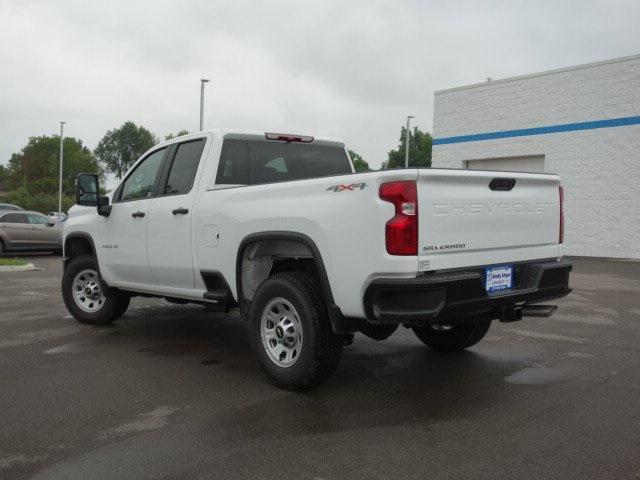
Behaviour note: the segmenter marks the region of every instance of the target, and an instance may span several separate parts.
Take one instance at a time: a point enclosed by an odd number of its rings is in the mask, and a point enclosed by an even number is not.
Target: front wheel
[[[93,257],[84,255],[73,259],[65,269],[62,280],[62,295],[68,311],[81,323],[96,325],[102,325],[111,322],[124,315],[129,305],[130,299],[128,295],[118,292],[106,294],[101,281],[97,262]]]
[[[332,331],[321,294],[315,279],[310,275],[298,272],[282,272],[272,276],[263,282],[256,292],[251,302],[248,313],[252,346],[258,362],[274,384],[282,388],[290,390],[301,390],[318,384],[326,380],[336,369],[342,352],[343,338]]]
[[[430,324],[418,327],[413,327],[413,331],[420,340],[428,346],[437,351],[448,352],[455,352],[463,350],[477,344],[486,334],[491,324],[491,320],[483,319],[455,324]]]

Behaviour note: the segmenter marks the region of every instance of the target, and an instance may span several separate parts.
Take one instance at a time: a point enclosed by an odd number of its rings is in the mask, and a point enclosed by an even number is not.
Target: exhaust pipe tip
[[[558,309],[557,305],[528,305],[511,305],[502,307],[498,317],[500,322],[507,323],[513,322],[521,320],[524,316],[531,317],[549,317]]]

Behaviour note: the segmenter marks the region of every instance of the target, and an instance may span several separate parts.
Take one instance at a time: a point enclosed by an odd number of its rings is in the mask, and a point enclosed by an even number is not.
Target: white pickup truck
[[[400,325],[411,328],[420,340],[437,351],[458,351],[476,344],[486,333],[492,320],[514,321],[526,316],[549,316],[556,307],[537,303],[568,295],[571,264],[562,260],[563,225],[562,188],[557,175],[440,169],[409,169],[355,173],[344,144],[335,139],[273,133],[214,130],[180,137],[153,147],[132,167],[109,197],[99,196],[98,176],[82,173],[77,180],[77,202],[64,225],[64,272],[61,290],[68,310],[82,323],[103,324],[123,316],[132,296],[155,296],[176,303],[192,302],[219,310],[237,307],[248,324],[256,358],[273,382],[286,389],[301,389],[321,382],[336,369],[343,346],[352,342],[355,331],[382,341]]]

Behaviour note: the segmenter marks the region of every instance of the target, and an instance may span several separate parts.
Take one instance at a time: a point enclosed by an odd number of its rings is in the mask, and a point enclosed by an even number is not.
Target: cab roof
[[[283,137],[291,137],[293,142],[306,143],[331,146],[344,147],[344,142],[336,138],[330,137],[315,136],[293,133],[287,133],[272,131],[240,130],[241,129],[219,129],[212,129],[196,132],[173,138],[160,144],[170,144],[194,138],[200,137],[204,134],[210,134],[216,137],[226,139],[226,138],[268,141],[288,141]],[[276,138],[275,135],[276,135],[282,138]],[[312,139],[306,142],[305,139]]]

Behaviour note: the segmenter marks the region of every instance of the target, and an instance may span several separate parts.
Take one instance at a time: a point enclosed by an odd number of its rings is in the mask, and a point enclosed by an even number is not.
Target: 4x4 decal
[[[339,192],[344,191],[363,190],[368,185],[364,182],[360,182],[362,183],[343,184],[331,186],[326,189],[328,191]]]

